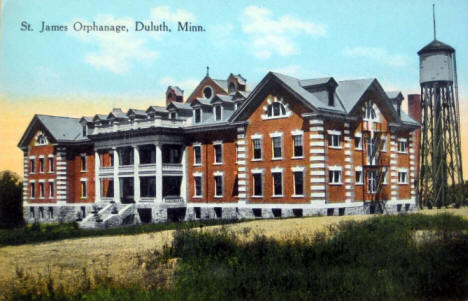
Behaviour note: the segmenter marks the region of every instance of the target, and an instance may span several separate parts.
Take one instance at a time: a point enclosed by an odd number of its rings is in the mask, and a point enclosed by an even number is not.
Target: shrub
[[[19,179],[17,175],[9,171],[0,172],[0,228],[12,228],[21,225],[23,222],[22,191],[22,184]]]

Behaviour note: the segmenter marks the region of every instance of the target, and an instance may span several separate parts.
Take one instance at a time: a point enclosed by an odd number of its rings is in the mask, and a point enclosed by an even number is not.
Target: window
[[[223,163],[222,152],[222,144],[216,144],[214,145],[215,155],[215,164],[221,164]]]
[[[34,167],[36,167],[35,164],[35,159],[30,159],[30,173],[35,173],[36,168]]]
[[[194,151],[194,165],[201,165],[202,161],[201,156],[201,146],[199,145],[193,147]]]
[[[222,118],[222,106],[220,105],[216,105],[215,107],[214,105],[215,121],[220,121]]]
[[[201,121],[201,108],[196,108],[194,111],[194,122],[196,123],[200,123]]]
[[[54,172],[54,159],[53,157],[49,157],[48,160],[48,164],[49,172]]]
[[[295,171],[297,172],[293,172],[294,178],[294,195],[297,196],[303,196],[304,194],[304,176],[302,171]]]
[[[377,172],[375,171],[370,171],[367,173],[368,191],[369,193],[373,194],[377,193]]]
[[[87,133],[87,128],[85,124],[82,128],[82,136],[85,137],[86,137]]]
[[[387,167],[383,167],[382,170],[381,176],[383,177],[383,181],[382,182],[383,184],[387,184]]]
[[[355,184],[363,184],[362,170],[356,170],[355,173]]]
[[[372,138],[368,137],[366,141],[367,141],[367,151],[369,159],[369,161],[373,161],[375,158],[377,151],[377,141],[376,137]],[[371,164],[374,162],[370,162]]]
[[[170,112],[169,117],[171,119],[176,119],[177,117],[177,113],[175,112]]]
[[[253,149],[253,159],[256,160],[261,160],[262,158],[262,142],[261,138],[254,138],[256,139],[252,139]]]
[[[267,116],[270,117],[277,117],[286,116],[286,110],[283,104],[279,102],[274,102],[268,106],[267,112]]]
[[[381,140],[381,146],[380,150],[384,152],[388,151],[387,150],[387,139],[386,137],[382,137]]]
[[[215,197],[222,197],[223,195],[223,189],[222,176],[220,175],[216,175],[218,176],[214,176],[215,184]]]
[[[35,218],[35,213],[34,208],[31,207],[30,210],[30,218]]]
[[[341,146],[341,134],[336,133],[332,133],[328,135],[329,139],[329,142],[328,140],[329,146],[329,147],[336,148],[340,148]]]
[[[407,172],[405,171],[399,171],[398,174],[398,183],[401,184],[406,184],[408,183],[408,179]]]
[[[341,170],[335,169],[331,170],[329,170],[329,184],[342,184],[341,181]]]
[[[263,191],[262,174],[260,173],[254,173],[253,176],[253,195],[254,197],[258,197],[263,196]]]
[[[407,141],[405,140],[399,140],[398,143],[398,152],[402,153],[406,153],[407,151]]]
[[[46,145],[48,142],[46,136],[42,133],[38,135],[36,139],[36,145]]]
[[[40,173],[44,173],[45,167],[45,158],[39,158],[39,171]]]
[[[49,207],[48,210],[48,217],[49,219],[53,219],[54,216],[53,211],[53,207]]]
[[[81,198],[86,198],[87,196],[87,182],[83,180],[81,182]]]
[[[277,136],[272,138],[273,148],[273,159],[281,159],[282,157],[282,140],[281,136]]]
[[[153,175],[153,177],[149,176],[151,177],[140,177],[140,193],[141,197],[155,197],[156,195],[156,179]]]
[[[86,155],[81,155],[81,171],[86,171],[87,169],[87,164]]]
[[[362,150],[362,136],[356,136],[354,137],[355,143],[355,149]]]
[[[293,138],[294,156],[295,157],[303,157],[303,136],[301,135],[294,135]]]
[[[237,90],[236,88],[236,84],[233,82],[232,81],[229,85],[229,90],[228,88],[229,93],[235,92]]]
[[[45,183],[39,183],[39,196],[40,198],[44,198],[45,196]]]
[[[30,183],[30,196],[31,198],[35,198],[36,196],[35,187],[35,183]]]
[[[44,208],[43,207],[39,207],[39,215],[41,219],[44,219]]]
[[[273,182],[273,196],[276,197],[282,196],[283,193],[282,188],[282,173],[280,172],[272,172]]]
[[[53,182],[49,182],[49,198],[51,198],[55,197],[55,189],[54,184]]]
[[[194,197],[201,197],[202,195],[202,177],[200,176],[195,176],[194,179]]]
[[[373,104],[371,102],[367,102],[365,108],[365,119],[371,120],[375,120],[377,117],[377,115],[374,108],[373,109]]]
[[[211,99],[213,95],[213,90],[210,86],[206,86],[203,90],[203,96],[207,99]]]

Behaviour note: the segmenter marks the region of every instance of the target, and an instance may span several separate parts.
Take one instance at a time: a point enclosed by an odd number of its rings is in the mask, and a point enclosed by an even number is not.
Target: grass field
[[[115,283],[144,285],[149,270],[145,265],[154,250],[162,251],[163,246],[172,242],[174,230],[133,235],[107,236],[73,239],[51,242],[0,247],[0,291],[11,289],[12,281],[20,279],[30,279],[36,277],[52,280],[53,285],[62,285],[65,291],[72,292],[91,283],[82,283],[87,275],[98,275],[111,278]],[[314,217],[287,219],[265,220],[257,220],[228,225],[203,227],[203,231],[208,231],[222,227],[232,231],[245,234],[244,238],[253,238],[257,233],[278,240],[286,240],[296,236],[308,236],[318,231],[327,230],[330,225],[352,220],[364,220],[372,217],[368,216]],[[468,208],[460,209],[435,209],[421,211],[425,214],[451,213],[468,219]],[[162,284],[169,285],[172,279],[173,262],[169,262],[163,268],[164,272],[158,274]]]

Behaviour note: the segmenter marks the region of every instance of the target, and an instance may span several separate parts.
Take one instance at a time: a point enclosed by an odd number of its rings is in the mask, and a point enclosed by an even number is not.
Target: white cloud
[[[126,32],[117,33],[112,31],[94,31],[87,33],[84,31],[69,31],[69,33],[84,42],[95,44],[99,48],[95,51],[85,53],[84,61],[98,69],[105,69],[118,74],[122,74],[129,70],[135,61],[143,61],[148,62],[154,60],[160,53],[146,47],[146,41],[143,36],[137,36],[133,31],[135,21],[130,18],[116,18],[111,15],[100,15],[95,16],[94,20],[97,25],[124,25],[130,30]],[[92,21],[74,18],[72,24],[78,21],[85,25],[92,25]]]
[[[249,36],[249,43],[253,49],[255,56],[265,59],[270,57],[275,53],[281,56],[286,56],[299,53],[300,51],[294,38],[302,34],[313,36],[322,36],[326,35],[326,29],[324,25],[305,21],[289,15],[284,15],[275,19],[271,11],[267,9],[255,6],[250,6],[245,9],[241,19],[243,31]]]
[[[184,80],[177,80],[171,77],[165,77],[161,79],[160,78],[159,82],[161,85],[166,86],[173,85],[177,86],[183,90],[184,90],[184,97],[188,97],[188,96],[187,92],[191,91],[199,84],[200,80],[192,78],[182,79]]]
[[[408,65],[408,59],[406,56],[397,54],[390,54],[387,50],[383,48],[371,47],[353,47],[355,48],[346,47],[343,53],[348,56],[353,57],[361,57],[368,58],[393,67],[403,67]]]
[[[156,7],[151,9],[151,18],[154,20],[170,22],[176,22],[180,21],[183,22],[187,21],[188,22],[192,22],[196,19],[194,15],[190,12],[185,10],[179,9],[178,9],[173,12],[171,12],[171,10],[169,6],[162,6],[160,7]]]

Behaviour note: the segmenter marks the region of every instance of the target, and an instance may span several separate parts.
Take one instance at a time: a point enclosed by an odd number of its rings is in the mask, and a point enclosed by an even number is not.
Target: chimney
[[[408,94],[408,112],[411,118],[420,123],[422,122],[421,117],[422,119],[421,94]],[[417,129],[414,133],[414,138],[415,162],[415,173],[417,179],[419,176],[419,161],[420,147],[421,129]]]
[[[184,91],[182,90],[177,86],[168,86],[167,90],[166,91],[166,106],[170,104],[172,102],[183,102],[183,95]]]

